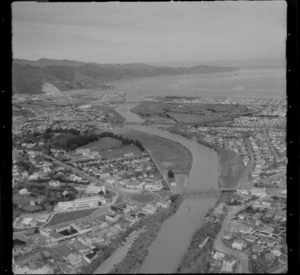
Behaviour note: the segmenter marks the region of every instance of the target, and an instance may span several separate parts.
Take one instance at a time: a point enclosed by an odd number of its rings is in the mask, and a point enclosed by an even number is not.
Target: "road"
[[[287,265],[282,265],[284,266],[274,269],[270,270],[266,273],[275,273],[280,274],[278,273],[284,274],[282,273],[287,273],[288,270]]]
[[[262,131],[265,138],[269,147],[272,152],[274,156],[277,160],[280,158],[273,145],[270,140],[269,136],[267,132],[267,129],[265,128],[263,128]]]
[[[237,258],[239,261],[239,269],[238,273],[250,273],[248,267],[248,255],[242,252],[237,251],[230,248],[226,246],[223,242],[222,238],[225,230],[229,222],[240,210],[244,209],[247,205],[243,205],[241,206],[236,206],[233,210],[228,213],[223,222],[222,225],[221,229],[218,234],[214,241],[214,248],[218,251],[228,254],[230,254]]]
[[[97,183],[101,185],[105,185],[103,184],[105,183],[96,178],[92,177],[89,175],[79,170],[78,169],[66,164],[67,163],[62,162],[51,156],[50,156],[38,151],[34,151],[37,153],[44,156],[46,158],[50,159],[54,162],[60,165],[61,166],[65,167],[66,169],[70,169],[70,170],[84,178],[88,179],[89,181]]]
[[[93,274],[107,274],[114,266],[115,265],[119,264],[125,257],[127,254],[130,248],[131,243],[135,237],[139,237],[137,236],[143,231],[141,230],[137,230],[139,231],[134,231],[134,233],[128,237],[127,242],[126,240],[125,244],[120,247],[108,258],[99,266]]]
[[[159,165],[154,157],[154,156],[151,151],[152,150],[148,150],[146,149],[150,156],[153,161],[157,167],[160,172],[162,176],[169,186],[170,190],[172,190],[172,188],[167,178],[164,174]]]

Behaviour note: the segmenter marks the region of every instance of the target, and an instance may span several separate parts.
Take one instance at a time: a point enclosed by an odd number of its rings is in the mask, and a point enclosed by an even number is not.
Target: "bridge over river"
[[[253,191],[250,193],[254,193],[256,189],[257,191],[263,189],[261,188],[238,188],[234,187],[232,188],[213,188],[209,189],[193,190],[187,190],[182,193],[184,196],[193,197],[209,197],[218,196],[223,192],[232,192],[236,191],[241,193],[244,191]],[[284,188],[265,188],[264,190],[269,193],[278,193],[284,190],[287,190]]]

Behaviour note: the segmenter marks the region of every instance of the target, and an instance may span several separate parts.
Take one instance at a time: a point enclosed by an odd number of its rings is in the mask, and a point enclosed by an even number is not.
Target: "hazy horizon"
[[[244,60],[246,59],[240,60],[227,60],[205,61],[183,61],[159,62],[142,62],[144,61],[137,62],[115,63],[106,62],[108,63],[102,63],[91,61],[85,61],[72,59],[55,59],[44,57],[35,60],[31,59],[25,59],[17,57],[14,57],[14,59],[18,59],[32,61],[38,61],[42,59],[56,60],[60,60],[77,61],[86,63],[109,64],[145,64],[155,66],[179,67],[191,67],[199,65],[217,66],[248,67],[248,68],[255,67],[268,67],[285,68],[286,64],[286,59],[254,59]]]
[[[117,64],[132,63],[161,64],[173,64],[211,63],[242,60],[268,60],[275,59],[285,62],[286,16],[286,5],[285,1],[239,2],[226,2],[197,2],[133,3],[52,3],[16,2],[12,3],[13,56],[20,59],[37,60],[41,58],[54,59],[64,59],[88,62]]]

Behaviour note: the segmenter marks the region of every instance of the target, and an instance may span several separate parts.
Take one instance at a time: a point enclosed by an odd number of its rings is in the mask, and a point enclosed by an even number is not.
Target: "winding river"
[[[183,255],[187,249],[194,233],[200,226],[209,208],[213,207],[217,198],[186,198],[179,207],[176,213],[170,218],[164,222],[156,238],[148,248],[148,253],[140,269],[140,273],[175,273],[178,266]],[[181,136],[173,134],[161,129],[138,126],[130,126],[130,128],[154,135],[160,136],[182,144],[192,153],[193,161],[187,183],[187,189],[204,189],[213,188],[218,186],[218,157],[215,151],[199,144],[195,141],[187,139]],[[135,103],[128,103],[120,104],[116,110],[129,121],[133,121],[140,122],[144,120],[129,111]]]

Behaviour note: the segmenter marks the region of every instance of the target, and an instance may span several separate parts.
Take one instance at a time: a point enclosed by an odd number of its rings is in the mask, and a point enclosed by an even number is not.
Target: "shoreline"
[[[233,162],[238,163],[238,158],[232,154],[227,150],[223,150],[211,144],[205,142],[198,138],[194,140],[199,144],[207,147],[212,150],[214,150],[218,157],[218,186],[221,187],[225,184],[225,185],[229,185],[232,180],[230,176],[226,177],[228,172],[232,172],[230,168],[226,167],[226,162]],[[144,249],[139,249],[137,253],[141,254],[139,261],[136,263],[135,267],[127,267],[122,267],[121,263],[116,267],[112,269],[109,273],[125,273],[123,272],[137,273],[139,272],[143,262],[148,253],[148,248],[155,239],[157,235],[160,230],[163,223],[167,218],[158,225],[157,223],[153,233],[148,236],[148,240],[147,245],[142,248]],[[201,236],[206,235],[207,231],[207,223],[202,223],[199,228],[197,228],[193,234],[192,238],[188,247],[179,262],[178,271],[186,264],[182,261],[187,257],[189,258],[189,253],[193,248],[193,244],[194,240],[199,238],[199,234]],[[180,145],[184,147],[188,151],[192,161],[188,166],[188,172],[186,178],[184,190],[187,188],[187,183],[193,162],[193,156],[191,151],[179,142],[176,142]],[[174,129],[163,129],[171,133],[179,135],[188,139],[193,139],[194,136],[185,135],[185,134]],[[219,223],[211,228],[209,228],[209,232],[213,232],[213,235],[217,235],[219,231],[218,228],[222,226],[222,222]],[[220,201],[222,201],[223,197],[222,194],[212,208],[205,215],[205,217],[211,213],[211,211],[215,209]],[[245,168],[245,166],[239,168],[239,175],[234,175],[235,180],[237,184],[241,175]],[[168,218],[175,214],[179,206],[180,206],[184,199],[181,200],[177,207]],[[213,245],[210,240],[208,252],[210,252]],[[125,266],[128,259],[126,254],[126,256],[122,262],[124,261]],[[135,255],[134,258],[137,259],[139,255]],[[213,230],[214,227],[217,230]]]
[[[197,142],[198,143],[203,146],[207,147],[212,150],[215,151],[218,157],[218,183],[219,187],[231,187],[228,182],[227,183],[224,179],[225,176],[221,173],[225,171],[224,170],[225,165],[224,164],[231,160],[237,160],[237,165],[239,160],[240,156],[228,150],[223,149],[211,144],[204,141],[198,138],[196,138]],[[230,181],[236,181],[236,185],[235,183],[234,186],[237,186],[240,178],[246,168],[247,167],[242,164],[243,165],[239,167],[239,175],[235,175]],[[175,130],[171,129],[170,132],[175,134],[180,135],[188,139],[192,139],[194,137],[181,132],[180,133]]]
[[[128,252],[124,259],[117,265],[111,269],[109,273],[127,274],[132,273],[139,274],[142,265],[144,260],[148,254],[148,248],[155,239],[160,230],[163,223],[170,218],[175,214],[182,203],[184,199],[182,196],[177,196],[176,200],[171,205],[169,209],[163,210],[155,214],[155,217],[151,216],[146,220],[142,221],[140,226],[147,226],[145,223],[150,223],[150,225],[148,224],[148,230],[141,234],[132,247]]]

